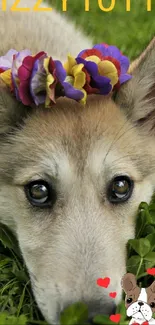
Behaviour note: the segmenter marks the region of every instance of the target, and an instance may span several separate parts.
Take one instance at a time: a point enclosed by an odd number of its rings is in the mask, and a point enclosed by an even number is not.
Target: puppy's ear
[[[116,101],[127,116],[135,125],[139,126],[149,134],[154,135],[155,133],[155,37],[150,43],[146,49],[140,56],[139,58],[134,61],[131,65],[128,72],[132,75],[132,79],[128,82],[126,84],[122,85],[116,96]]]
[[[155,281],[150,285],[149,289],[150,288],[153,293],[155,293]]]
[[[126,293],[132,290],[136,287],[137,287],[137,284],[135,275],[131,273],[128,273],[124,275],[121,282],[121,285],[125,293]]]
[[[5,85],[3,81],[0,78],[0,136],[4,135],[11,131],[13,129],[20,124],[23,119],[28,113],[31,109],[25,106],[21,103],[17,101],[13,94],[11,93],[9,88]]]

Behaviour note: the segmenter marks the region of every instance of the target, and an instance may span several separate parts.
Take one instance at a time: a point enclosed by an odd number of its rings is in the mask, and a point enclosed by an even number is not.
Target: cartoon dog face
[[[125,303],[127,310],[127,315],[128,317],[132,317],[137,320],[139,320],[150,321],[154,312],[155,312],[155,281],[147,288],[140,288],[138,287],[136,282],[136,278],[134,274],[127,273],[123,278],[122,281],[122,287],[126,294]]]

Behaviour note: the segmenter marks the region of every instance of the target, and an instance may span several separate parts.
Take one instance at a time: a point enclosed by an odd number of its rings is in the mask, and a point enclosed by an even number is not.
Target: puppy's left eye
[[[150,305],[151,308],[154,308],[155,306],[155,302],[151,302]]]
[[[126,301],[127,303],[131,303],[133,299],[132,298],[128,298]]]
[[[121,175],[123,176],[118,176],[116,177],[112,180],[108,189],[108,193],[107,193],[109,201],[112,203],[116,204],[124,202],[128,200],[132,193],[133,189],[133,181],[127,176],[125,176]]]

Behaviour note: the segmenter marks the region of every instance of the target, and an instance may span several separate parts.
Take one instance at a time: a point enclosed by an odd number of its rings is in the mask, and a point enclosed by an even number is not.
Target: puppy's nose
[[[138,302],[139,307],[140,306],[143,306],[145,304],[142,302]]]

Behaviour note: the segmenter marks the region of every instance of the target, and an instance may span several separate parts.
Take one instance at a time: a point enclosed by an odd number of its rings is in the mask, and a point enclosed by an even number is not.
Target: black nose
[[[139,306],[143,306],[145,304],[142,302],[138,302]]]

